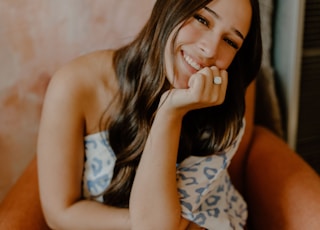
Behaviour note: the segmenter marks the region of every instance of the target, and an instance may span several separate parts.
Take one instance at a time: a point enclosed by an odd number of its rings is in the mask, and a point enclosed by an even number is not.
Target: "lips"
[[[183,55],[184,59],[190,66],[198,71],[201,69],[201,65],[194,60],[189,56],[184,53]]]

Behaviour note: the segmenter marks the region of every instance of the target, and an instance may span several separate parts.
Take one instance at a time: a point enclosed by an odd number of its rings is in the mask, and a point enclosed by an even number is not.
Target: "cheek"
[[[171,58],[172,59],[169,52],[166,52],[165,57],[165,73],[169,81],[171,82],[170,78],[171,80],[173,73],[173,66],[172,62]]]
[[[219,56],[216,61],[216,66],[220,69],[228,69],[228,68],[234,59],[236,54],[236,52],[232,50],[232,51],[225,49],[226,50],[222,50],[219,52]]]
[[[165,51],[164,64],[165,62],[165,74],[167,79],[171,85],[173,84],[174,80],[174,68],[173,63],[174,65],[173,57],[171,51],[171,40],[169,40],[166,46]]]
[[[197,41],[200,33],[201,32],[190,23],[185,25],[180,29],[176,39],[177,43],[185,43]]]

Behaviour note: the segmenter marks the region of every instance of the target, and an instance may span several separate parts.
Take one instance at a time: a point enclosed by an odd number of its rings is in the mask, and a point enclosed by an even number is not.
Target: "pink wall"
[[[35,154],[38,125],[43,97],[50,77],[58,67],[67,61],[79,55],[93,50],[117,47],[131,40],[149,16],[154,0],[70,0],[66,1],[62,0],[53,1],[49,0],[0,0],[0,7],[0,201],[16,180]]]

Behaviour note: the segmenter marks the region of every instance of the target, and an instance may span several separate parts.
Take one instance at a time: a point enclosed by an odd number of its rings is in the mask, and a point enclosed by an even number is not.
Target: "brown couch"
[[[283,140],[267,129],[253,123],[255,87],[253,83],[247,94],[247,112],[246,114],[247,126],[245,135],[240,147],[230,167],[230,173],[235,184],[248,202],[249,213],[248,228],[261,230],[266,229],[270,230],[274,229],[278,230],[285,229],[295,230],[308,229],[319,229],[320,223],[320,183],[318,175],[293,151],[291,150]],[[7,230],[25,229],[32,230],[49,229],[46,224],[44,218],[41,208],[39,197],[37,173],[36,157],[30,164],[23,174],[4,199],[0,207],[0,229]]]

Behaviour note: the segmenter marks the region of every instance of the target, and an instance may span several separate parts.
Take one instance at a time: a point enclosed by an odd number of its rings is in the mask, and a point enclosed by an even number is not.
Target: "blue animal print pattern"
[[[233,156],[238,148],[239,144],[244,132],[244,124],[238,136],[230,147],[222,152],[205,157],[198,157],[192,156],[184,160],[177,168],[177,184],[182,212],[183,217],[209,230],[228,230],[234,229],[238,230],[243,229],[246,223],[247,215],[247,206],[242,197],[234,187],[231,182],[227,169]]]
[[[183,217],[209,230],[229,230],[233,229],[237,230],[244,229],[247,217],[247,205],[241,196],[231,183],[227,168],[238,147],[244,132],[245,122],[243,119],[243,126],[238,136],[230,147],[224,151],[216,154],[205,157],[198,157],[192,156],[186,159],[177,166],[177,185]],[[101,132],[84,137],[86,159],[83,180],[83,190],[85,198],[103,202],[103,196],[101,195],[110,184],[113,174],[116,157],[108,141],[108,132]]]
[[[103,196],[101,195],[109,185],[111,181],[116,160],[116,157],[107,139],[108,135],[108,132],[101,132],[86,136],[84,140],[85,148],[86,161],[85,162],[83,180],[83,189],[84,197],[87,198],[94,199],[100,202],[103,202]]]

